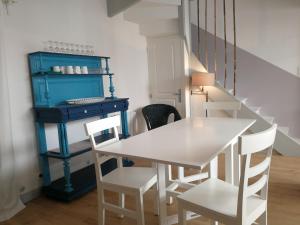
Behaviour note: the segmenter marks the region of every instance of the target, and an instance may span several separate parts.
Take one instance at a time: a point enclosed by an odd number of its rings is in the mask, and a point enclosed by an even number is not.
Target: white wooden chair
[[[235,150],[234,152],[234,144],[238,142],[237,141],[236,139],[229,147],[225,152],[225,160],[226,164],[225,164],[226,181],[232,184],[235,183],[237,186],[239,181],[240,173],[240,160],[239,156]],[[220,111],[225,112],[228,116],[232,116],[233,118],[237,118],[238,111],[241,109],[241,103],[239,102],[231,102],[227,101],[229,102],[204,102],[203,105],[203,109],[207,111],[206,112],[207,117],[211,117],[211,112],[216,111]],[[218,158],[216,158],[211,162],[211,166],[214,166],[216,172],[218,169]]]
[[[119,138],[117,126],[120,126],[120,115],[116,116],[110,117],[85,124],[86,132],[90,139],[95,160],[95,165],[97,182],[98,200],[98,225],[105,225],[105,210],[113,211],[123,217],[124,215],[137,220],[137,225],[144,225],[144,218],[143,195],[144,193],[157,183],[157,177],[155,168],[137,167],[122,167],[122,157],[118,157],[118,167],[114,170],[102,177],[101,164],[114,157],[101,155],[94,149],[99,149],[103,146],[119,141]],[[96,143],[95,137],[100,131],[111,129],[114,134],[114,138],[101,143]],[[119,193],[119,206],[106,202],[104,196],[104,190],[114,191]],[[132,195],[136,197],[136,211],[130,210],[125,208],[125,194]],[[154,205],[155,214],[158,214],[157,203],[155,200]],[[158,191],[156,185],[156,192]]]
[[[239,153],[242,158],[242,166],[241,181],[239,187],[233,185],[223,181],[213,178],[209,179],[201,184],[178,196],[179,225],[186,225],[186,212],[191,211],[211,219],[211,220],[220,222],[224,224],[233,225],[251,225],[256,221],[261,225],[267,225],[267,206],[268,184],[270,165],[274,141],[275,140],[277,125],[274,125],[265,131],[258,133],[239,137]],[[261,152],[265,152],[266,156],[264,160],[255,166],[250,166],[251,157],[253,153]],[[254,183],[252,179],[249,185],[249,178],[256,178]]]

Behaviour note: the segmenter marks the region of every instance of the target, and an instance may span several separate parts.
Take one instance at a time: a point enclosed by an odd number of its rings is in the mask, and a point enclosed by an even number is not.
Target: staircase
[[[189,4],[190,0],[111,0],[107,0],[107,4],[108,16],[112,17],[122,12],[125,20],[138,24],[139,28],[140,34],[148,38],[162,36],[177,35],[183,38],[186,46],[186,48],[190,55],[191,49],[190,25],[189,12]],[[208,87],[208,89],[215,89],[209,91],[211,98],[216,101],[222,101],[226,100],[231,101],[240,101],[242,104],[242,109],[239,116],[243,118],[250,118],[257,119],[255,125],[251,128],[253,132],[256,132],[267,128],[277,120],[270,115],[265,115],[261,106],[252,106],[246,97],[239,96],[237,97],[233,96],[233,90],[227,90],[217,83],[216,88],[212,87]],[[293,138],[289,136],[289,128],[279,124],[275,147],[278,152],[284,155],[295,156],[300,156],[300,139]]]
[[[292,156],[300,156],[300,139],[292,138],[289,132],[289,127],[283,126],[282,126],[279,122],[277,131],[277,135],[274,147],[277,151],[283,155]],[[254,107],[249,105],[246,101],[243,105],[244,110],[242,110],[241,115],[241,117],[249,118],[254,118],[257,120],[256,124],[252,128],[252,132],[257,132],[262,130],[268,127],[274,123],[278,123],[276,120],[276,118],[268,115],[265,115],[262,107]],[[234,98],[238,100],[240,99],[238,98]]]
[[[249,103],[247,98],[238,96],[233,96],[233,91],[224,89],[221,84],[217,80],[216,87],[208,87],[210,98],[214,101],[239,101],[243,104],[240,113],[239,111],[238,117],[243,118],[252,118],[256,120],[256,123],[249,129],[253,132],[258,132],[268,128],[274,123],[276,123],[276,118],[268,115],[265,115],[263,111],[263,107],[253,106]],[[288,156],[300,156],[300,139],[294,138],[290,136],[288,127],[278,125],[277,134],[274,147],[280,154]]]
[[[122,12],[125,20],[135,23],[139,25],[140,34],[147,37],[151,37],[173,35],[177,34],[183,36],[181,37],[189,36],[183,23],[188,19],[189,23],[189,18],[186,12],[190,11],[189,10],[189,0],[123,0],[107,0],[107,4],[108,16],[112,17]]]

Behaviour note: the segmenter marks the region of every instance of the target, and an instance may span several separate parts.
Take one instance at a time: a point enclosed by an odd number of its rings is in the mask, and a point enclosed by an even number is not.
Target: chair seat
[[[123,168],[118,168],[109,173],[103,177],[103,179],[102,183],[112,185],[126,187],[128,188],[141,190],[142,189],[146,189],[145,191],[156,183],[157,179],[156,169],[152,168],[142,167],[121,167]]]
[[[180,201],[187,205],[191,206],[193,208],[197,208],[201,207],[205,212],[212,213],[217,212],[217,213],[231,217],[237,217],[238,192],[238,187],[232,185],[221,180],[217,179],[210,179],[190,189],[182,194],[178,196],[178,201]],[[247,216],[254,216],[258,212],[260,208],[266,206],[266,201],[261,199],[256,195],[248,197],[247,203]]]

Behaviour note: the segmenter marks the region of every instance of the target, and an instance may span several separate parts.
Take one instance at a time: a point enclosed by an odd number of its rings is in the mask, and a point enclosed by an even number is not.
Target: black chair
[[[142,112],[146,122],[148,130],[151,130],[162,126],[167,124],[168,122],[169,116],[174,113],[174,121],[177,121],[181,119],[181,117],[176,108],[170,105],[162,104],[150,104],[152,105],[145,106],[142,110]]]

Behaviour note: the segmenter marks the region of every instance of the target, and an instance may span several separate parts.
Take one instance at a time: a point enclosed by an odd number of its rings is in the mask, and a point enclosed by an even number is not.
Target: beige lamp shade
[[[214,73],[200,72],[194,72],[192,75],[192,86],[213,86],[215,82],[215,75]]]

